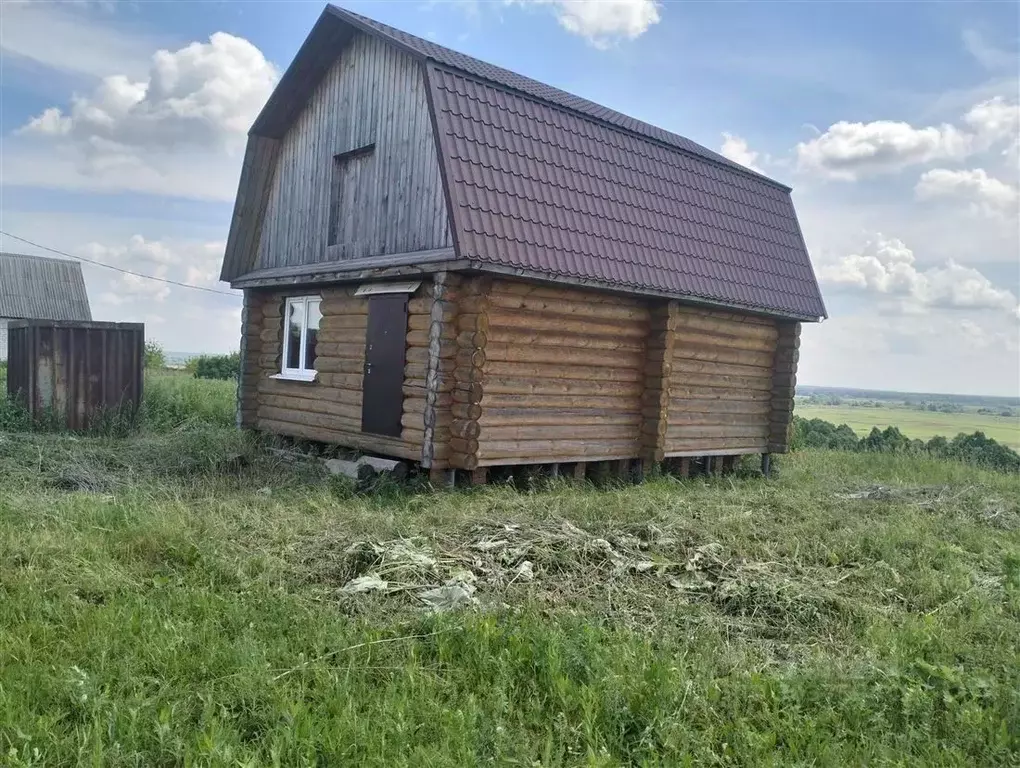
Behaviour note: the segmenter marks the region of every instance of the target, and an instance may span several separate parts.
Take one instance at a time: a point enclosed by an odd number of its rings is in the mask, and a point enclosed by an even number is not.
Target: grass
[[[236,381],[197,379],[187,372],[165,369],[146,371],[143,389],[143,401],[137,420],[133,423],[117,413],[104,413],[93,427],[92,433],[117,437],[138,430],[146,433],[161,433],[181,428],[190,424],[202,424],[225,427],[235,425]],[[0,367],[0,430],[13,431],[27,429],[31,420],[23,409],[6,398],[6,365]]]
[[[470,492],[412,493],[395,489],[367,497],[341,492],[312,465],[282,464],[250,436],[185,419],[170,432],[119,439],[0,433],[0,753],[9,765],[680,765],[1016,765],[1020,754],[1020,478],[919,457],[809,452],[783,458],[774,481],[739,476],[709,482],[657,479],[638,487],[602,489],[558,485],[526,491],[496,486]],[[419,595],[450,580],[474,584],[477,603],[450,613],[428,613]],[[386,580],[387,590],[363,593],[344,592],[353,579],[374,574]],[[186,397],[168,378],[162,403]]]
[[[147,371],[144,385],[143,426],[148,431],[159,432],[175,429],[190,423],[197,423],[228,427],[235,424],[236,392],[236,381],[200,379],[185,371]]]
[[[988,436],[1016,450],[1020,450],[1020,417],[1016,418],[979,414],[975,412],[951,413],[920,411],[904,408],[873,408],[842,406],[810,406],[797,403],[795,410],[797,415],[807,419],[818,418],[837,424],[846,423],[860,436],[865,436],[876,426],[883,429],[888,426],[898,427],[908,438],[927,440],[936,435],[942,435],[951,438],[960,433],[984,432]]]

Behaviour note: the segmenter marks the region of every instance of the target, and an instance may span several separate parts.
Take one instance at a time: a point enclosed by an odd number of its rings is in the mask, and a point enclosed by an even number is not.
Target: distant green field
[[[861,435],[865,435],[875,426],[881,428],[895,426],[912,439],[928,439],[936,435],[941,435],[951,438],[961,432],[968,433],[980,430],[988,436],[1015,449],[1020,448],[1020,419],[980,414],[975,412],[947,413],[913,410],[906,408],[869,408],[845,406],[812,406],[796,404],[795,414],[804,418],[818,418],[837,424],[845,423]]]

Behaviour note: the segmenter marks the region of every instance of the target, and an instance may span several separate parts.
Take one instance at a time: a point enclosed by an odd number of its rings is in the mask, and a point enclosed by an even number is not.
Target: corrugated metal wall
[[[144,325],[136,323],[13,321],[9,325],[8,394],[21,400],[36,419],[52,419],[59,425],[71,430],[85,430],[110,411],[126,408],[133,412],[141,402],[144,364]]]

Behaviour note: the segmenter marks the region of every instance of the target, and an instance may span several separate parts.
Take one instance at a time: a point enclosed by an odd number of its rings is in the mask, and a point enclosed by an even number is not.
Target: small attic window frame
[[[375,141],[370,143],[338,154],[333,157],[330,191],[327,244],[330,246],[340,245],[339,228],[342,183],[345,170],[350,166],[352,160],[373,154],[375,149]]]

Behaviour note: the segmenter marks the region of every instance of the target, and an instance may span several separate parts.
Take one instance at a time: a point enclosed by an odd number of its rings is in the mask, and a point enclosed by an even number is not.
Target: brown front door
[[[379,294],[370,298],[367,329],[363,385],[362,432],[397,437],[401,435],[402,391],[404,374],[408,309],[408,294]]]

